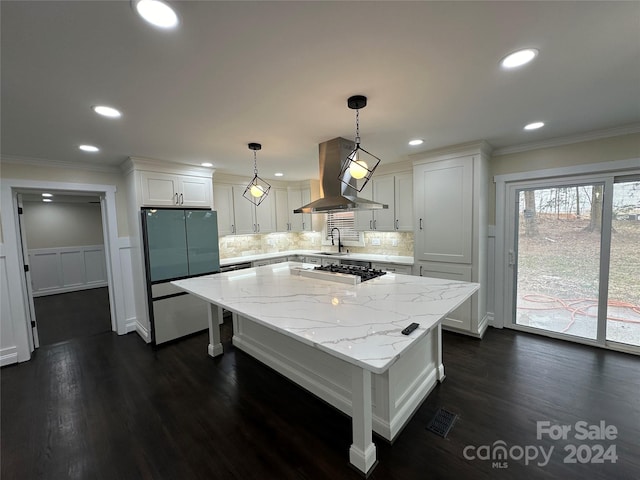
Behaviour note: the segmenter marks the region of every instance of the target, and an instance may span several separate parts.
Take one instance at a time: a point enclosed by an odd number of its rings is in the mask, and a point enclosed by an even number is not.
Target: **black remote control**
[[[402,330],[402,334],[407,335],[411,334],[419,325],[418,323],[411,323],[409,326]]]

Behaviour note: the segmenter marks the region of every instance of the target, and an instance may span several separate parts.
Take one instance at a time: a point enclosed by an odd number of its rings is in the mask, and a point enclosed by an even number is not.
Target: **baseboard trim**
[[[13,364],[18,363],[18,357],[17,348],[14,346],[0,349],[0,367]]]
[[[146,343],[150,343],[151,341],[150,335],[148,329],[136,320],[135,325],[135,330],[141,337]]]
[[[89,284],[76,285],[65,287],[57,287],[49,289],[45,289],[37,291],[33,291],[33,298],[40,297],[65,293],[69,293],[73,292],[86,290],[98,288],[108,287],[108,284],[105,280],[104,282],[100,282]]]
[[[130,332],[135,332],[137,329],[137,322],[135,317],[134,317],[127,319],[125,322],[125,334],[132,333]]]

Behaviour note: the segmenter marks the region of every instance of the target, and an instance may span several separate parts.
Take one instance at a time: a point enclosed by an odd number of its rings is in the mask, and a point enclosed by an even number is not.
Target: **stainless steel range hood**
[[[324,213],[355,210],[364,210],[387,209],[388,205],[357,197],[357,191],[341,181],[339,177],[344,162],[355,147],[355,143],[340,137],[319,144],[319,160],[320,194],[321,198],[294,210],[293,213]],[[351,178],[349,184],[355,186],[355,179]]]

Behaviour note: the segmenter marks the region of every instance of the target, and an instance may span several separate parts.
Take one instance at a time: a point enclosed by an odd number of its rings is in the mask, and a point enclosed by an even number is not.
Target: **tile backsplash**
[[[328,250],[336,248],[322,244],[322,232],[300,232],[298,233],[278,233],[251,235],[232,235],[221,237],[219,241],[220,253],[221,258],[229,258],[291,250]],[[414,236],[412,232],[364,232],[365,247],[345,246],[352,253],[365,253],[385,255],[413,256],[413,250]]]

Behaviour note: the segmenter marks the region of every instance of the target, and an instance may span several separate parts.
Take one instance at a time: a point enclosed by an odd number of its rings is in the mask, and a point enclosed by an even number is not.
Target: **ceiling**
[[[301,1],[171,2],[180,17],[180,26],[171,32],[155,28],[141,20],[126,1],[1,1],[1,152],[4,158],[30,159],[114,168],[131,155],[195,165],[210,161],[218,173],[252,175],[254,158],[246,143],[263,143],[257,159],[261,177],[272,178],[275,171],[285,172],[285,181],[317,177],[317,144],[338,136],[354,138],[355,116],[345,103],[349,95],[366,94],[370,104],[360,112],[362,146],[382,158],[382,164],[400,161],[415,152],[482,139],[499,148],[640,123],[640,2],[315,2]],[[528,46],[541,51],[533,63],[509,72],[500,68],[499,62],[506,54]],[[89,107],[98,104],[110,105],[123,111],[120,119],[99,118]],[[547,123],[541,130],[525,132],[522,126],[535,120]],[[78,151],[78,144],[96,144],[102,151],[92,154]],[[406,143],[414,137],[426,140],[421,147],[411,147]]]

